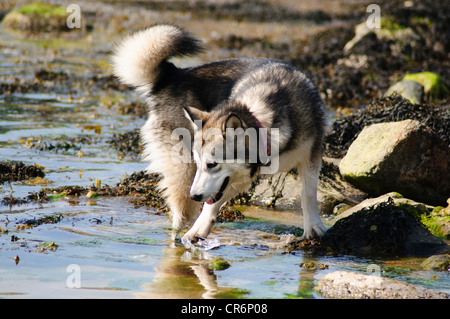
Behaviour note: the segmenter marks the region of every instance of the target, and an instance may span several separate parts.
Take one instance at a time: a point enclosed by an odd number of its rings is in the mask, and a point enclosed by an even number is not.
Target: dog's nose
[[[195,201],[199,201],[200,202],[202,200],[203,196],[202,194],[194,194],[196,195],[191,195],[190,198]]]

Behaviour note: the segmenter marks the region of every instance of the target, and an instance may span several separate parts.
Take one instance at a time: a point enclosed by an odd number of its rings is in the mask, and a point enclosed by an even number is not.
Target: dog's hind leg
[[[307,239],[317,236],[323,236],[327,230],[322,222],[318,212],[317,193],[318,178],[321,165],[321,159],[318,155],[313,161],[308,161],[298,166],[298,171],[302,184],[301,201],[304,223],[304,232],[302,238]]]

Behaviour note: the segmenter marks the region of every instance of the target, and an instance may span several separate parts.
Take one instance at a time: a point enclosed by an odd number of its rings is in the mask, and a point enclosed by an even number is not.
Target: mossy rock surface
[[[49,4],[38,2],[32,2],[16,9],[13,11],[26,15],[38,15],[44,17],[62,16],[65,17],[67,16],[67,13],[65,9],[61,6]]]
[[[14,30],[34,33],[60,31],[70,31],[67,25],[67,18],[69,14],[63,6],[37,2],[32,2],[30,3],[16,8],[6,15],[3,21],[3,25],[8,28]]]
[[[440,255],[435,255],[428,258],[422,263],[422,267],[426,270],[443,271],[450,271],[450,254],[442,254]]]
[[[444,205],[450,191],[450,182],[447,177],[448,170],[450,166],[450,152],[445,143],[426,126],[417,121],[411,120],[406,120],[401,122],[379,123],[365,127],[351,145],[346,155],[339,164],[339,169],[342,176],[353,185],[373,196],[378,196],[387,192],[396,191],[413,200],[433,205]]]
[[[217,257],[211,260],[210,261],[210,266],[211,266],[213,270],[224,270],[230,267],[230,263],[223,259],[224,258]]]
[[[439,206],[435,207],[429,214],[425,214],[421,215],[421,222],[436,236],[441,238],[450,239],[450,205],[446,208]]]

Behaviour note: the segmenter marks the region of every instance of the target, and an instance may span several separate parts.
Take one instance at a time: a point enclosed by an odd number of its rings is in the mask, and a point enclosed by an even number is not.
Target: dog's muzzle
[[[228,185],[229,181],[229,177],[226,177],[219,190],[214,197],[212,197],[205,202],[210,205],[215,203],[221,199],[223,195],[223,193]],[[192,200],[201,202],[203,199],[203,194],[194,194],[196,195],[191,195],[190,197]]]

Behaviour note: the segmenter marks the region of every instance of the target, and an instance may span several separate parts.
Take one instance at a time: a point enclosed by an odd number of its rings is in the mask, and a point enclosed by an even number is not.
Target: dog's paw
[[[189,232],[188,232],[181,238],[181,242],[186,248],[190,248],[198,242],[200,241],[204,241],[206,239],[195,234],[189,234]]]
[[[217,239],[208,239],[201,237],[196,236],[192,238],[186,235],[181,238],[181,242],[186,249],[190,249],[194,247],[205,250],[209,250],[214,249],[222,245],[220,243]]]
[[[315,237],[320,237],[324,236],[327,230],[327,228],[320,222],[321,223],[305,226],[303,234],[301,238],[301,240],[308,239],[317,238]]]

